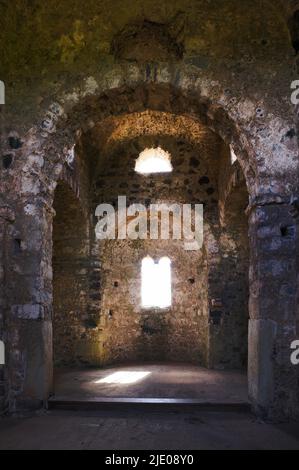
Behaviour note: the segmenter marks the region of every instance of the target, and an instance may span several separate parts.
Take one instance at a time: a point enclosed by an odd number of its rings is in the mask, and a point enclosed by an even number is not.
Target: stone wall
[[[104,363],[113,363],[131,361],[164,361],[191,362],[207,366],[208,338],[207,266],[200,252],[196,253],[185,251],[182,242],[172,241],[137,241],[104,242],[100,250],[100,254],[102,261],[103,282],[102,286],[101,333],[100,337],[102,358]],[[156,260],[168,255],[171,261],[172,291],[172,306],[164,309],[141,308],[141,260],[148,255]]]
[[[286,416],[296,417],[296,410],[292,407],[298,398],[297,385],[297,370],[290,360],[291,351],[290,346],[296,335],[296,292],[297,288],[296,263],[297,238],[295,222],[290,213],[290,206],[283,204],[271,204],[254,206],[249,215],[249,236],[254,248],[251,252],[251,268],[249,272],[250,289],[252,293],[249,304],[251,315],[249,326],[249,351],[251,359],[249,366],[249,393],[250,397],[258,391],[258,406],[255,410],[261,414],[267,414],[274,418]],[[259,372],[259,383],[254,375],[256,367]],[[280,385],[279,392],[275,385],[278,379]]]
[[[291,225],[287,215],[291,196],[298,193],[298,110],[290,101],[290,82],[298,78],[297,36],[290,21],[298,9],[297,1],[261,0],[210,2],[203,0],[180,0],[167,3],[151,1],[107,3],[88,1],[83,12],[80,0],[75,1],[72,10],[66,0],[51,2],[24,2],[19,0],[2,5],[0,36],[6,47],[1,49],[1,78],[7,86],[7,102],[3,116],[0,185],[1,212],[7,209],[15,215],[0,225],[9,227],[4,247],[6,259],[0,258],[6,284],[0,290],[4,335],[7,341],[6,396],[11,411],[25,400],[40,402],[48,398],[52,380],[52,208],[54,187],[69,165],[69,152],[80,133],[104,127],[104,118],[125,115],[132,117],[129,135],[151,134],[152,125],[142,126],[143,120],[134,114],[149,110],[157,112],[155,122],[160,121],[160,131],[178,138],[180,132],[193,134],[194,121],[201,121],[234,147],[245,177],[249,194],[249,220],[251,257],[249,363],[252,402],[258,412],[273,417],[273,409],[289,418],[298,410],[298,398],[289,359],[289,341],[295,333],[294,322],[298,308],[293,282],[299,272],[285,264],[285,257],[294,258],[294,250],[275,230],[281,223]],[[218,328],[233,315],[225,315],[231,308],[223,296],[229,290],[221,283],[213,283],[218,269],[217,253],[229,254],[215,240],[218,232],[210,225],[209,262],[215,273],[209,270],[211,310]],[[101,313],[99,288],[101,271],[97,245],[91,243],[88,300],[88,332],[94,331],[97,339]],[[282,294],[277,288],[278,264],[285,265]],[[228,235],[235,243],[237,230],[227,227]],[[172,126],[168,128],[164,113],[172,113]],[[233,269],[237,263],[222,264],[222,270]],[[258,212],[263,219],[263,230],[255,220]],[[74,178],[71,185],[78,198],[78,186]],[[122,47],[123,38],[128,39],[129,48]],[[98,146],[94,155],[87,155],[95,159],[100,154]],[[68,181],[72,180],[72,169],[68,167]],[[298,245],[298,231],[293,242]],[[219,200],[223,198],[219,184]],[[95,209],[91,203],[89,216]],[[233,330],[229,327],[225,337]]]
[[[79,158],[91,162],[90,183],[91,213],[95,213],[96,206],[101,203],[110,203],[117,209],[118,196],[126,196],[128,205],[134,203],[143,203],[146,207],[155,202],[204,204],[204,248],[198,251],[185,251],[182,241],[168,240],[125,240],[95,241],[94,230],[97,220],[94,216],[90,233],[91,245],[84,234],[84,220],[79,209],[61,189],[56,189],[54,208],[57,214],[54,223],[54,348],[56,363],[69,365],[86,363],[94,365],[130,361],[166,360],[192,362],[211,367],[246,368],[248,311],[247,306],[247,254],[243,238],[236,241],[240,234],[237,229],[223,232],[219,223],[218,194],[218,167],[222,152],[222,143],[213,133],[204,131],[196,146],[183,139],[178,140],[162,135],[143,136],[133,139],[126,138],[119,143],[101,148],[95,139],[83,137],[76,150]],[[167,256],[171,259],[173,296],[171,308],[146,310],[141,307],[140,291],[141,287],[141,260],[148,255],[156,259]],[[141,150],[159,145],[170,153],[173,172],[168,174],[140,175],[134,171],[135,162]],[[82,142],[88,143],[85,148]]]
[[[245,180],[238,161],[232,162],[229,147],[223,145],[219,157],[219,174],[218,178],[219,198],[218,202],[220,223],[217,233],[219,242],[217,248],[208,250],[211,254],[209,258],[210,314],[211,319],[210,326],[210,353],[209,362],[210,366],[222,368],[229,366],[239,368],[247,368],[247,358],[248,340],[247,336],[249,315],[248,308],[249,291],[248,286],[249,256],[248,225],[246,211],[248,204],[248,193]]]
[[[80,349],[78,345],[82,337],[87,308],[89,261],[89,231],[88,220],[80,207],[80,203],[72,191],[66,184],[61,182],[57,187],[53,206],[56,213],[53,226],[53,299],[54,303],[53,316],[54,362],[59,363],[63,358],[69,364],[75,364],[78,356],[80,357]]]
[[[221,368],[242,368],[247,369],[248,331],[248,299],[249,295],[248,284],[248,271],[249,267],[247,226],[245,222],[241,227],[236,226],[222,231],[219,237],[219,248],[209,261],[209,289],[210,311],[210,329],[209,362],[210,367]]]
[[[3,266],[7,262],[6,255],[6,250],[8,239],[9,234],[11,234],[12,227],[12,223],[14,219],[14,214],[7,207],[0,210],[0,282],[0,338],[4,343],[5,347],[7,344],[7,333],[5,329],[5,320],[4,316],[5,306],[5,274]],[[0,364],[0,415],[5,411],[7,404],[7,367]]]

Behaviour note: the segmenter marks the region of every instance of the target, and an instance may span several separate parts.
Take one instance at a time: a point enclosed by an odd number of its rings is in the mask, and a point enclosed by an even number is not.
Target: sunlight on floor
[[[151,373],[152,372],[146,371],[142,372],[130,371],[121,371],[110,374],[106,377],[105,377],[94,382],[97,383],[118,384],[129,384],[137,382],[143,379]]]

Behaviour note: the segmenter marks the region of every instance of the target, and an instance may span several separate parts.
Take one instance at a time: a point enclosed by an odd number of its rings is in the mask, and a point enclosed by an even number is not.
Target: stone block
[[[39,320],[44,318],[44,315],[45,311],[43,306],[39,304],[24,304],[22,305],[13,305],[11,309],[12,313],[13,316],[19,319],[32,320]]]

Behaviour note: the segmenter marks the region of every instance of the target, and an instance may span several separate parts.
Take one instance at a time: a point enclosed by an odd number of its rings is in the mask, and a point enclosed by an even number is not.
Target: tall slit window
[[[160,308],[166,308],[171,306],[171,260],[167,257],[163,257],[156,263],[151,257],[147,256],[142,260],[141,279],[141,289],[142,307],[147,308],[153,307]]]

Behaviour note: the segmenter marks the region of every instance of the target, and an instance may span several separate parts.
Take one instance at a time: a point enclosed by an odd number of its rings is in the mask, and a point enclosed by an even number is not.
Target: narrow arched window
[[[170,159],[170,154],[159,147],[155,148],[147,148],[141,153],[136,161],[135,167],[135,171],[142,174],[161,173],[172,172],[172,167]]]
[[[167,257],[162,257],[156,264],[151,257],[148,256],[142,260],[141,281],[141,289],[142,307],[147,308],[153,307],[164,308],[171,306],[171,260]]]

